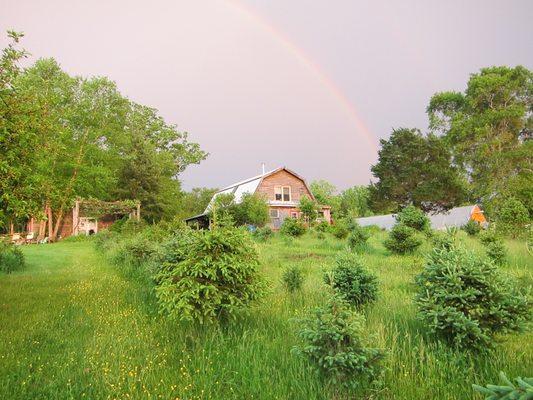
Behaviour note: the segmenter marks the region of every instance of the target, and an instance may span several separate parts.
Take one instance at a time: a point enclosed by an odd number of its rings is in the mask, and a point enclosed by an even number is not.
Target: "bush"
[[[482,232],[480,236],[480,240],[484,246],[487,254],[492,261],[497,265],[502,265],[505,261],[506,256],[506,252],[505,245],[502,239],[493,229]]]
[[[25,265],[24,255],[23,254],[19,247],[0,241],[0,272],[9,273],[19,270],[23,269]]]
[[[527,224],[530,223],[530,218],[528,210],[521,201],[512,196],[502,200],[500,204],[496,208],[495,219],[497,232],[514,237],[522,236],[525,233]]]
[[[364,317],[353,310],[342,299],[332,298],[325,306],[316,308],[314,312],[314,317],[307,318],[299,321],[303,326],[298,334],[302,341],[302,345],[294,348],[293,353],[306,357],[323,377],[329,379],[333,384],[346,388],[356,388],[362,384],[376,379],[380,370],[380,362],[385,354],[379,349],[367,347]]]
[[[281,226],[280,231],[282,234],[297,237],[302,235],[306,232],[306,228],[304,224],[300,219],[292,218],[285,218]]]
[[[360,257],[352,253],[345,252],[337,255],[334,267],[330,272],[325,275],[325,282],[331,286],[341,298],[358,307],[373,302],[377,299],[377,292],[378,286],[377,277],[373,274],[365,269]]]
[[[472,386],[474,390],[482,394],[487,395],[486,400],[496,400],[501,399],[514,400],[512,399],[520,400],[524,399],[525,400],[533,398],[533,378],[523,378],[519,377],[515,379],[516,385],[509,380],[503,372],[500,372],[500,378],[504,385],[488,385],[484,387],[474,384]]]
[[[384,242],[385,247],[392,252],[398,254],[404,254],[414,252],[422,243],[421,239],[416,235],[416,231],[412,228],[404,225],[400,223],[396,223],[391,230],[388,237]]]
[[[475,236],[479,234],[482,228],[480,224],[477,221],[473,220],[469,220],[466,224],[462,226],[462,228],[467,234],[471,236]]]
[[[282,283],[286,290],[290,293],[301,290],[304,279],[302,272],[300,268],[293,266],[289,266],[284,272],[282,278]]]
[[[319,232],[327,232],[330,226],[328,222],[324,221],[320,221],[317,225],[316,223],[315,229]]]
[[[449,249],[434,249],[429,256],[423,272],[415,278],[418,289],[416,300],[419,310],[419,316],[427,325],[431,331],[456,347],[469,349],[482,350],[492,345],[492,338],[495,333],[517,330],[529,316],[529,305],[526,297],[514,289],[512,284],[500,273],[493,263],[463,249],[454,246]]]
[[[369,233],[360,226],[354,221],[351,226],[350,233],[348,237],[348,244],[351,250],[358,251],[365,247],[367,241],[370,236]]]
[[[335,222],[330,228],[331,232],[336,238],[340,239],[344,239],[348,236],[349,232],[349,231],[346,220],[341,219],[336,221]]]
[[[430,226],[430,221],[426,214],[421,210],[411,205],[402,209],[395,217],[397,222],[406,226],[414,229],[421,232],[425,232],[429,230]]]
[[[499,240],[494,242],[490,242],[486,247],[486,251],[488,256],[495,264],[500,266],[504,264],[507,254],[505,246],[502,240]]]
[[[161,269],[156,278],[157,283],[156,294],[161,309],[175,319],[196,321],[203,323],[235,317],[238,312],[262,294],[264,286],[258,275],[259,260],[255,247],[246,231],[232,227],[225,227],[211,230],[191,231],[186,239],[179,239],[174,244],[173,258],[166,255]]]
[[[265,241],[272,237],[273,233],[272,229],[270,227],[266,226],[261,228],[256,229],[253,233],[253,237],[260,241]]]
[[[456,239],[455,235],[449,232],[435,231],[431,234],[431,239],[434,248],[439,249],[445,249],[449,250],[451,248],[455,245],[455,239]]]

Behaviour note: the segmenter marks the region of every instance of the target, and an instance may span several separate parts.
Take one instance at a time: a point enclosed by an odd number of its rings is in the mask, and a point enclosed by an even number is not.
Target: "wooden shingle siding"
[[[256,191],[256,193],[265,197],[269,201],[275,201],[275,187],[287,186],[291,187],[291,202],[298,203],[303,195],[312,198],[312,196],[305,184],[301,179],[284,170],[275,173],[264,178]]]

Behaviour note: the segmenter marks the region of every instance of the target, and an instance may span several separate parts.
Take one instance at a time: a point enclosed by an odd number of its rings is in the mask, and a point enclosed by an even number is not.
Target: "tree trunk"
[[[46,212],[48,220],[48,235],[49,239],[51,239],[51,235],[53,231],[53,230],[52,211],[50,206],[48,204],[46,207]]]

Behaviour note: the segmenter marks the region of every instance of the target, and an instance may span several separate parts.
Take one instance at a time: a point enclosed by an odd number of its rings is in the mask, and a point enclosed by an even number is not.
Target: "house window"
[[[290,186],[283,186],[279,187],[275,187],[275,200],[277,201],[290,202],[291,200],[291,190]]]
[[[298,213],[296,212],[291,212],[291,217],[295,219],[299,218],[298,217]]]
[[[277,209],[270,209],[270,217],[273,218],[279,218],[279,210]]]

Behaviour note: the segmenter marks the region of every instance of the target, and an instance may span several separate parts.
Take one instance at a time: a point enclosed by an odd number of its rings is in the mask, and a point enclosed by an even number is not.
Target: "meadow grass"
[[[311,399],[348,398],[316,376],[305,361],[291,354],[291,348],[297,344],[297,319],[324,302],[328,293],[322,275],[331,265],[336,253],[344,248],[346,243],[327,235],[324,240],[308,233],[303,238],[289,239],[278,236],[258,245],[264,275],[269,282],[269,292],[264,299],[236,321],[224,326],[196,326],[172,321],[158,314],[150,282],[140,274],[132,274],[111,263],[87,241],[23,247],[28,263],[27,269],[0,278],[0,399],[145,399]],[[380,282],[379,300],[365,311],[369,334],[374,345],[387,351],[383,385],[365,393],[352,393],[357,398],[388,399],[473,399],[471,383],[497,382],[500,369],[510,376],[530,376],[533,369],[533,335],[532,331],[499,336],[497,349],[485,355],[474,355],[453,351],[430,336],[417,319],[413,299],[415,293],[414,276],[423,269],[424,255],[431,247],[427,242],[415,255],[392,256],[383,248],[384,233],[378,232],[371,237],[363,257],[367,267],[376,273]],[[521,241],[508,241],[508,264],[502,268],[519,279],[519,285],[531,285],[533,281],[532,258]],[[302,291],[292,294],[284,292],[281,280],[284,269],[292,265],[299,266],[306,278]],[[461,235],[460,240],[473,251],[483,252],[478,240]]]

